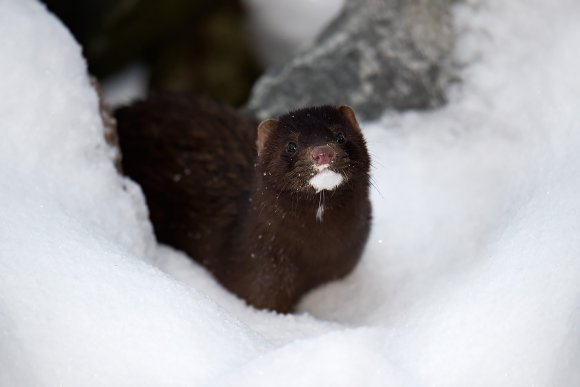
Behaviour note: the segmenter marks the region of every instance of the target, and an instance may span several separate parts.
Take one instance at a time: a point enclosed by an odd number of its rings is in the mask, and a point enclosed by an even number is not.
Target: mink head
[[[364,184],[368,186],[368,177],[370,161],[365,141],[353,111],[349,106],[326,106],[307,108],[288,113],[276,120],[270,119],[262,122],[259,127],[257,143],[258,153],[258,171],[264,184],[279,192],[292,192],[315,193],[325,190],[329,191],[347,189],[357,184]]]

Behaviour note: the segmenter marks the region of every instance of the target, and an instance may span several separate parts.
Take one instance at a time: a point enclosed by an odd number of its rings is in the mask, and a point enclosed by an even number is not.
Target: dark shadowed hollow
[[[210,96],[215,99],[238,107],[245,102],[254,83],[262,70],[251,48],[244,20],[244,11],[239,1],[211,0],[178,0],[164,1],[152,0],[130,1],[106,0],[43,0],[50,10],[61,19],[81,45],[89,66],[89,71],[101,81],[135,63],[141,63],[149,69],[148,88],[153,91],[186,91]]]

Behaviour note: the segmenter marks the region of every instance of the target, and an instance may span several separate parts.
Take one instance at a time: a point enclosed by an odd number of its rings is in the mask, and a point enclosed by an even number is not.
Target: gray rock
[[[260,78],[254,87],[247,108],[259,118],[274,116],[302,106],[329,104],[347,104],[353,106],[361,119],[375,119],[387,108],[401,110],[434,108],[444,104],[446,86],[454,79],[450,58],[455,39],[452,21],[451,7],[457,0],[347,0],[342,12],[315,41],[313,45],[300,52],[287,64],[270,70]]]

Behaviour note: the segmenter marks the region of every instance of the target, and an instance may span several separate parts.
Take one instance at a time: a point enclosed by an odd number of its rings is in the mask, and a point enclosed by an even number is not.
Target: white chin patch
[[[317,193],[323,190],[332,190],[339,186],[343,181],[343,176],[335,172],[328,169],[324,169],[313,177],[309,180],[309,184],[317,191]]]

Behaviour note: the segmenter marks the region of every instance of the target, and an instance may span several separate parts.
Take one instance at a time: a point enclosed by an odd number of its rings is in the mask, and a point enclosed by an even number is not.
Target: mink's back
[[[120,146],[124,173],[140,184],[145,194],[155,232],[159,241],[185,251],[193,258],[201,262],[211,270],[233,236],[239,215],[247,204],[252,185],[253,169],[256,157],[256,123],[233,110],[205,98],[174,94],[165,94],[151,97],[144,101],[119,109],[116,113]]]

